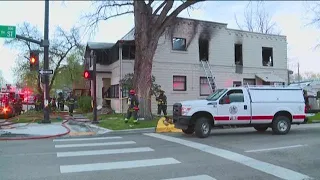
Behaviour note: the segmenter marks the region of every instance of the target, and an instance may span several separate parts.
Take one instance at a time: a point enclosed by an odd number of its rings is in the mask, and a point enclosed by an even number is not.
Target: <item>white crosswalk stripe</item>
[[[198,175],[196,176],[180,177],[179,178],[163,179],[164,180],[216,180],[216,179],[211,177],[207,175]]]
[[[155,153],[156,150],[149,147],[139,147],[139,143],[132,141],[125,141],[122,137],[118,136],[112,136],[108,137],[99,137],[83,138],[61,139],[53,139],[55,149],[60,150],[56,152],[57,158],[66,158],[70,159],[70,163],[60,165],[60,173],[64,174],[69,173],[76,173],[85,172],[115,170],[125,169],[140,168],[146,168],[156,166],[160,166],[177,165],[183,163],[171,157],[167,157],[147,158],[143,158],[135,160],[125,160],[121,159],[121,155],[126,154],[151,153]],[[119,160],[106,162],[102,160],[98,162],[94,162],[94,160],[89,159],[90,163],[79,163],[79,158],[82,158],[87,162],[87,158],[83,158],[89,156],[96,156],[98,157],[102,155],[105,159],[106,156],[115,156],[120,155]],[[216,179],[207,175],[193,175],[195,176],[183,177],[175,177],[171,179],[165,179],[169,177],[167,176],[159,179],[166,180],[216,180]],[[77,163],[72,163],[72,158],[78,158]],[[133,147],[126,147],[128,146],[135,146]]]

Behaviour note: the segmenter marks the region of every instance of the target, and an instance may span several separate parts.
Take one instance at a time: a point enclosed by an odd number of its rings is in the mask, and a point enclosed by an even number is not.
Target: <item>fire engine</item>
[[[21,114],[22,110],[22,105],[21,100],[15,92],[10,88],[1,88],[0,97],[0,116],[6,119]]]

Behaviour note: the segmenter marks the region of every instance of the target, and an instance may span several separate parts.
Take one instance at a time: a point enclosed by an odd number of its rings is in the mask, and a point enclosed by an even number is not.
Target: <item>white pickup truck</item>
[[[290,130],[292,124],[300,124],[304,123],[306,118],[305,109],[305,105],[302,88],[294,87],[234,87],[223,89],[218,89],[204,100],[194,100],[178,102],[173,105],[173,122],[176,128],[181,129],[186,134],[192,134],[195,132],[196,136],[202,138],[209,137],[212,127],[230,125],[249,127],[253,127],[258,131],[266,131],[270,126],[275,134],[287,134]]]

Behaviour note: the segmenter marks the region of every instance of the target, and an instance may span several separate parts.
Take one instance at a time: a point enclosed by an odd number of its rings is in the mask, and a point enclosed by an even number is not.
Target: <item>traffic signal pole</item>
[[[24,40],[30,42],[40,45],[40,47],[44,47],[44,71],[49,70],[49,0],[45,0],[45,10],[44,29],[44,40],[39,41],[34,39],[22,36],[17,34],[16,37],[18,39]],[[44,121],[43,119],[42,123],[51,123],[49,113],[49,88],[49,78],[48,74],[44,74],[43,76],[45,80],[44,83]],[[38,80],[40,76],[40,74],[39,73]]]
[[[45,0],[45,10],[44,29],[44,38],[43,42],[44,52],[44,71],[49,70],[49,0]],[[45,79],[44,90],[44,121],[43,119],[42,123],[51,123],[49,113],[49,97],[50,99],[49,90],[49,78],[48,74],[44,74]]]

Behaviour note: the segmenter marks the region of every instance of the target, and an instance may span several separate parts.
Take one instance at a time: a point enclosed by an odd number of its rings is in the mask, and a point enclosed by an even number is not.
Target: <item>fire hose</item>
[[[63,136],[69,134],[71,130],[65,125],[69,120],[68,118],[67,120],[66,120],[62,122],[62,126],[67,130],[67,132],[53,135],[44,135],[40,136],[24,137],[11,137],[1,138],[0,136],[0,141],[18,140],[24,140],[41,139],[45,139],[58,137]],[[8,124],[3,125],[1,124],[0,123],[0,127],[3,126],[8,126]],[[17,123],[13,123],[11,124],[15,124]],[[28,123],[29,124],[32,122]]]

